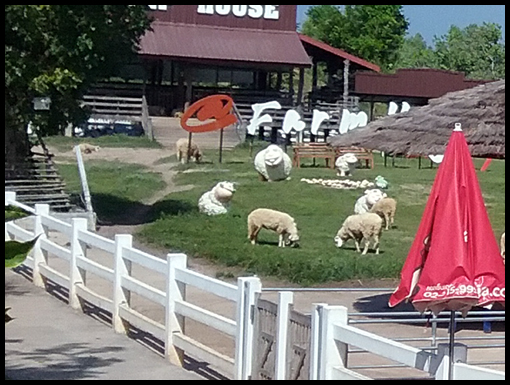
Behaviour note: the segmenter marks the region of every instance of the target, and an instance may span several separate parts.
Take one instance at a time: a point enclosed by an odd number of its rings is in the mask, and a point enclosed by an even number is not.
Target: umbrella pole
[[[451,311],[450,318],[450,339],[449,344],[450,342],[449,353],[449,369],[448,380],[453,380],[453,376],[454,354],[455,342],[454,344],[455,336],[455,318],[456,314],[455,311]]]

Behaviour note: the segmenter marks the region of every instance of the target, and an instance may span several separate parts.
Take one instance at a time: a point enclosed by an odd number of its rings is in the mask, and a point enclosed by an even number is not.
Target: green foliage
[[[18,207],[12,206],[6,206],[5,209],[5,222],[8,222],[17,219],[19,219],[30,216],[31,214],[22,209]]]
[[[505,45],[502,41],[502,33],[501,26],[493,23],[484,23],[481,25],[472,24],[462,29],[453,25],[445,36],[435,37],[434,41],[435,45],[435,55],[438,62],[439,68],[449,70],[464,72],[468,77],[476,79],[499,79],[505,77]]]
[[[26,259],[28,254],[31,250],[37,241],[38,237],[26,242],[10,241],[5,241],[5,268],[14,268],[20,266]]]
[[[75,124],[82,122],[86,116],[86,112],[80,106],[81,96],[91,84],[111,75],[116,68],[136,58],[135,54],[140,37],[151,27],[145,5],[5,5],[5,95],[6,129],[23,131],[29,121],[41,128],[43,135],[61,132],[69,122]],[[43,113],[34,111],[32,104],[33,98],[38,96],[51,97],[51,109]]]
[[[432,48],[428,46],[421,34],[416,34],[415,36],[406,38],[402,47],[399,51],[398,58],[395,65],[395,69],[402,68],[438,68],[438,64]]]
[[[309,8],[307,12],[307,18],[303,24],[302,33],[322,41],[332,46],[346,51],[370,62],[378,64],[382,69],[391,70],[394,66],[399,51],[403,44],[408,27],[408,23],[403,14],[402,5],[345,5],[343,10],[337,6],[331,5],[317,5]]]
[[[21,265],[25,260],[37,241],[39,236],[27,242],[9,241],[5,241],[5,268],[15,268]],[[9,205],[5,211],[6,222],[12,220],[21,218],[26,216],[25,212]],[[14,319],[7,313],[12,308],[5,308],[5,324],[12,321]]]

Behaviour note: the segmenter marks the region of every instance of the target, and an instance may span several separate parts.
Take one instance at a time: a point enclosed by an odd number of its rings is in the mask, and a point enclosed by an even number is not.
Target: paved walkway
[[[8,314],[15,319],[5,326],[5,377],[14,380],[204,380],[208,378],[191,371],[171,365],[160,355],[125,335],[116,334],[111,327],[72,308],[33,284],[22,276],[5,268],[5,306],[12,308]]]

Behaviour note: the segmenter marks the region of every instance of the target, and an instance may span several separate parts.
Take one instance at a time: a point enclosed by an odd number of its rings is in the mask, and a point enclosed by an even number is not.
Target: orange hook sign
[[[226,95],[214,95],[202,99],[193,104],[184,114],[181,119],[181,124],[182,128],[191,133],[201,133],[214,131],[223,129],[237,122],[237,117],[231,113],[233,106],[233,99]],[[213,119],[213,121],[202,125],[197,125],[193,126],[188,124],[189,120],[195,115],[199,121],[204,122]]]

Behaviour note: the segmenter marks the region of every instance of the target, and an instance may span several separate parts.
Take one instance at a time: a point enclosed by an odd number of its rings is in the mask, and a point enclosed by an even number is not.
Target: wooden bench
[[[326,167],[333,168],[335,167],[335,162],[336,154],[335,149],[326,143],[302,143],[293,145],[293,166],[299,168],[300,168],[301,164],[301,160],[304,158],[311,158],[315,160],[315,158],[321,158],[325,159],[326,163]]]
[[[359,147],[350,147],[335,147],[334,149],[337,157],[347,153],[351,153],[355,155],[360,161],[365,161],[365,167],[373,169],[375,168],[373,152],[370,150]]]

